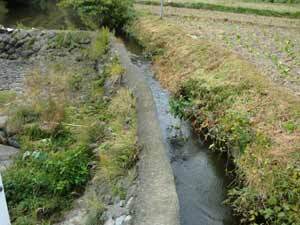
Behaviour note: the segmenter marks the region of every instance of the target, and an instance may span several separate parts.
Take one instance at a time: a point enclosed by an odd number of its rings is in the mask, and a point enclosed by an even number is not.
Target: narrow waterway
[[[232,225],[237,224],[236,220],[232,215],[230,208],[225,206],[222,202],[226,199],[227,188],[230,181],[226,175],[226,159],[210,151],[193,132],[188,122],[179,120],[170,113],[169,99],[170,99],[169,93],[160,86],[159,82],[155,79],[152,71],[150,62],[143,57],[142,50],[133,40],[125,40],[125,44],[130,55],[132,62],[142,70],[153,95],[157,110],[157,114],[168,151],[167,153],[169,156],[175,178],[177,191],[179,199],[181,223],[183,225]]]
[[[182,121],[176,118],[170,113],[169,100],[169,93],[160,86],[159,82],[155,80],[154,75],[151,69],[151,63],[143,57],[142,49],[134,42],[126,40],[124,42],[131,60],[139,69],[147,81],[152,93],[156,106],[159,121],[167,151],[176,181],[176,188],[179,200],[180,208],[181,225],[233,225],[238,224],[232,214],[230,208],[222,204],[226,197],[227,186],[230,182],[225,173],[226,167],[226,160],[217,154],[210,151],[193,132],[188,122]],[[54,7],[50,7],[51,11],[46,13],[29,11],[25,9],[11,9],[4,17],[0,17],[0,24],[10,26],[14,26],[20,21],[22,25],[30,26],[35,26],[44,27],[50,29],[55,29],[62,28],[61,25],[68,26],[69,22],[59,22],[56,16],[57,12]],[[46,20],[54,17],[55,21]],[[59,20],[63,20],[62,16]]]

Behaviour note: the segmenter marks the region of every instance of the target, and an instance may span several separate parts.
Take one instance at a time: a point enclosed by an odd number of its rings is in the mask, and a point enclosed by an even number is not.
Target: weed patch
[[[11,167],[6,170],[3,175],[8,204],[13,224],[19,225],[26,224],[55,224],[63,214],[71,208],[73,200],[84,193],[87,183],[93,177],[101,177],[100,186],[110,186],[112,193],[117,187],[122,188],[116,185],[118,178],[125,176],[133,166],[137,157],[135,110],[135,101],[130,92],[122,88],[110,97],[104,96],[104,85],[106,77],[121,76],[124,71],[117,59],[109,60],[107,53],[109,41],[109,33],[105,30],[100,35],[107,35],[103,38],[98,35],[91,43],[93,47],[98,46],[93,56],[92,65],[100,60],[105,61],[105,72],[90,68],[90,64],[70,67],[63,65],[48,65],[46,70],[33,70],[26,78],[24,92],[22,96],[15,97],[7,93],[1,95],[1,101],[6,106],[6,102],[11,102],[6,108],[9,113],[8,130],[16,136],[21,147],[20,152]],[[99,203],[91,208],[88,224],[93,224],[101,215],[104,210],[101,200],[102,196],[95,195]],[[70,46],[63,40],[61,47]],[[99,146],[99,152],[90,146]],[[91,170],[91,163],[96,166]],[[100,150],[105,147],[105,151]]]

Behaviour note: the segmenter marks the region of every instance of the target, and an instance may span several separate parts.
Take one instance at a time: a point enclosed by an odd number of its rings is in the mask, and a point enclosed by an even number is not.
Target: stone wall
[[[19,58],[25,58],[29,57],[38,53],[42,46],[44,46],[46,41],[48,37],[45,37],[45,33],[34,30],[30,30],[28,31],[24,30],[20,30],[6,29],[2,28],[0,31],[0,58],[5,59],[15,60]]]
[[[83,57],[82,52],[89,44],[91,40],[90,32],[78,31],[45,31],[34,29],[29,30],[13,29],[0,27],[0,90],[14,90],[18,92],[22,91],[22,84],[25,76],[35,67],[40,67],[44,64],[51,63],[55,61],[70,60],[74,60],[74,56],[78,60]]]

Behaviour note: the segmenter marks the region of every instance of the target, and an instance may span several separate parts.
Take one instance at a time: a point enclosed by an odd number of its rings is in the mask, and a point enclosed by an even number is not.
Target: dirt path
[[[142,71],[132,63],[123,43],[119,41],[115,41],[113,47],[119,56],[122,63],[127,70],[125,78],[127,84],[133,91],[137,99],[138,127],[138,134],[139,142],[143,147],[140,157],[139,170],[139,185],[136,202],[136,214],[134,224],[139,225],[179,225],[179,204],[171,166],[166,153],[167,152],[166,147],[163,141],[162,135],[151,90],[148,86],[144,76],[141,76]]]

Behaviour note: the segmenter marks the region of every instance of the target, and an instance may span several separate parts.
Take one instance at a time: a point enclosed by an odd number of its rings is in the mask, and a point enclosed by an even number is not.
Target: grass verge
[[[130,30],[144,47],[153,54],[154,69],[160,82],[173,93],[174,97],[171,106],[174,113],[182,118],[191,120],[196,131],[212,143],[209,148],[226,152],[232,156],[237,167],[236,172],[237,176],[236,185],[230,189],[227,202],[233,206],[235,213],[241,216],[241,223],[262,224],[299,224],[300,176],[299,158],[300,126],[300,100],[283,88],[273,83],[257,70],[254,66],[238,56],[207,41],[194,39],[181,30],[165,21],[146,15],[133,25]]]
[[[92,179],[99,178],[99,189],[103,186],[108,186],[113,190],[124,190],[116,183],[120,177],[126,176],[128,172],[134,165],[137,158],[135,108],[135,100],[127,90],[117,85],[109,86],[110,96],[105,95],[104,85],[111,80],[115,81],[117,76],[121,77],[123,72],[117,58],[112,58],[107,55],[109,31],[104,29],[96,35],[91,44],[94,53],[85,62],[67,66],[60,64],[49,65],[46,71],[37,69],[32,71],[26,78],[23,96],[18,96],[6,109],[9,115],[8,130],[11,136],[13,133],[22,147],[12,166],[4,172],[3,177],[12,222],[16,225],[40,224],[45,225],[52,224],[58,221],[64,213],[72,207],[72,201],[82,195],[87,184]],[[99,197],[97,207],[91,208],[97,217],[93,224],[101,224],[98,216],[103,211],[103,207],[98,207],[102,201]],[[100,57],[104,70],[95,69],[94,64]],[[1,102],[6,102],[13,97],[9,94],[1,94]],[[94,50],[98,50],[101,52],[96,54]]]
[[[233,6],[218,4],[214,4],[206,2],[174,2],[170,1],[172,2],[165,2],[164,5],[167,6],[175,7],[180,8],[186,8],[199,9],[212,10],[224,12],[242,13],[245,14],[253,14],[263,16],[281,17],[294,18],[300,18],[300,11],[296,12],[283,11],[279,11],[267,9],[263,9],[249,8],[245,6],[241,7],[242,6]],[[135,3],[147,5],[160,5],[160,2],[156,1],[146,0],[140,0]]]

